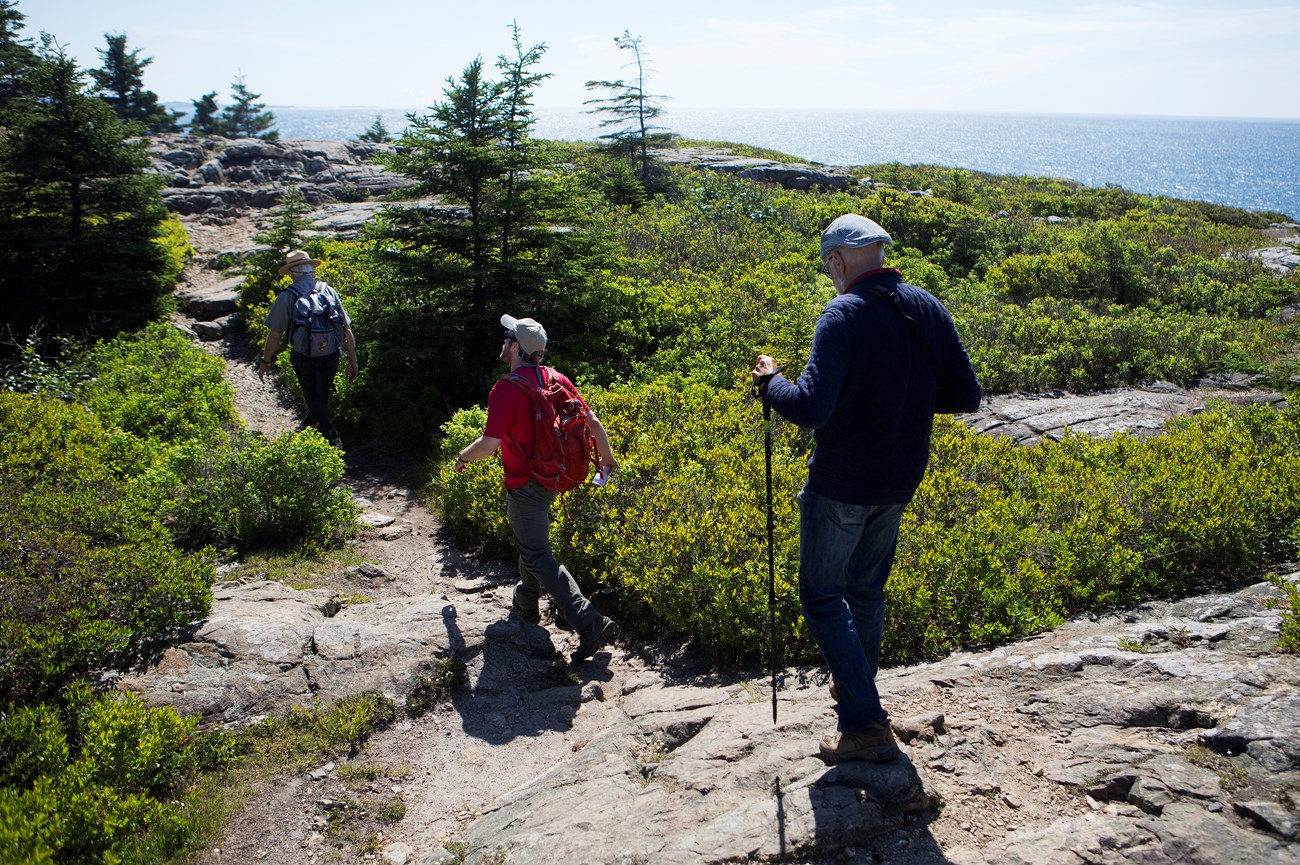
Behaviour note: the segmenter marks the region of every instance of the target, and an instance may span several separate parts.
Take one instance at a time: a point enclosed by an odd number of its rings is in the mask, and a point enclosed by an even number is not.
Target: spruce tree
[[[261,94],[251,92],[245,84],[245,76],[238,73],[231,87],[234,102],[222,110],[221,118],[224,135],[235,138],[262,138],[268,140],[276,140],[279,136],[277,131],[272,128],[275,122],[274,114],[265,110],[265,104],[257,102]]]
[[[104,66],[90,71],[97,92],[113,109],[121,120],[128,122],[139,122],[151,133],[178,132],[180,128],[177,122],[180,114],[159,105],[157,95],[143,87],[143,71],[152,62],[152,58],[139,56],[142,49],[127,51],[127,38],[125,34],[105,34],[108,48],[98,50]]]
[[[216,100],[217,92],[212,91],[191,102],[195,109],[189,123],[189,130],[197,134],[206,135],[225,135],[225,126],[219,114],[220,109]]]
[[[26,92],[26,80],[38,60],[30,39],[20,38],[19,33],[23,28],[25,15],[17,10],[17,0],[0,0],[0,110],[4,109],[12,100]]]
[[[166,214],[159,194],[163,178],[143,171],[150,163],[140,125],[123,124],[106,103],[90,94],[84,74],[60,47],[49,41],[41,51],[28,81],[30,93],[11,102],[0,114],[0,125],[8,130],[0,139],[0,301],[16,337],[23,337],[40,323],[49,337],[59,333],[107,332],[137,325],[160,311],[160,298],[171,289],[171,274],[163,247],[156,242]]]
[[[271,224],[267,229],[256,234],[253,239],[260,249],[243,260],[238,269],[246,277],[240,287],[240,303],[246,312],[260,312],[271,300],[284,279],[278,272],[289,252],[296,249],[312,250],[308,237],[314,225],[309,217],[311,206],[297,186],[289,186],[279,205],[271,212]]]
[[[586,100],[583,104],[596,106],[588,112],[605,116],[598,125],[610,131],[600,135],[610,152],[627,156],[632,167],[643,183],[648,177],[650,164],[648,148],[669,143],[674,137],[666,128],[655,123],[664,111],[660,101],[667,97],[649,94],[646,90],[648,62],[642,47],[642,37],[632,37],[627,30],[614,40],[619,49],[630,53],[633,57],[626,66],[635,68],[635,77],[629,81],[621,79],[612,81],[594,80],[586,82],[587,90],[607,90],[607,96]]]
[[[381,143],[386,143],[392,141],[392,136],[384,124],[381,115],[376,114],[374,122],[368,128],[358,135],[358,141],[364,142]]]
[[[367,368],[376,378],[401,377],[404,368],[439,369],[438,381],[431,379],[419,401],[436,404],[435,411],[481,401],[496,369],[493,348],[499,341],[499,318],[505,311],[526,309],[549,326],[578,333],[589,328],[580,311],[591,277],[606,251],[601,236],[582,229],[593,208],[590,193],[560,168],[560,155],[532,137],[531,91],[544,76],[532,71],[546,47],[522,48],[515,32],[516,56],[497,62],[505,80],[489,81],[481,58],[475,59],[457,79],[448,79],[443,101],[433,106],[428,116],[412,115],[394,153],[382,157],[386,166],[417,181],[411,193],[439,199],[436,207],[388,207],[368,232],[382,277],[369,292],[368,304],[384,313],[371,324],[375,339]]]

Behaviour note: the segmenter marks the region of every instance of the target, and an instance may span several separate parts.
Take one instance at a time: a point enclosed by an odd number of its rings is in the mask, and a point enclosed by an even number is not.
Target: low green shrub
[[[187,555],[176,549],[167,530],[152,520],[149,511],[122,487],[107,483],[67,490],[43,486],[31,487],[0,477],[0,705],[14,698],[38,697],[98,667],[133,660],[156,636],[204,615],[209,607],[213,562],[210,550]]]
[[[297,433],[285,433],[269,441],[257,434],[242,432],[186,442],[171,448],[141,484],[158,504],[160,517],[182,543],[194,547],[209,543],[242,545],[284,543],[302,547],[335,546],[353,535],[358,511],[347,488],[338,484],[344,469],[342,455],[312,429]]]
[[[93,695],[83,683],[65,692],[62,712],[49,705],[11,708],[0,720],[0,748],[12,767],[0,781],[0,861],[19,863],[86,863],[142,861],[142,854],[174,855],[194,833],[184,809],[175,800],[181,780],[196,767],[196,720],[181,718],[172,708],[149,708],[135,695]]]
[[[139,467],[139,440],[120,431],[108,430],[81,406],[3,391],[0,395],[0,702],[51,693],[75,677],[110,661],[134,658],[151,639],[206,612],[210,601],[209,584],[214,570],[210,553],[184,554],[173,545],[171,534],[154,520],[150,503],[135,492],[129,473]]]
[[[1300,547],[1300,411],[1218,406],[1193,419],[1173,423],[1166,435],[1145,442],[1122,435],[1108,441],[1073,435],[1027,448],[975,434],[949,418],[937,421],[930,469],[904,517],[897,559],[889,585],[884,657],[888,663],[941,656],[955,649],[994,644],[1042,631],[1076,614],[1190,591],[1246,576],[1270,562],[1290,559]],[[641,384],[587,395],[609,430],[621,463],[612,483],[602,489],[586,485],[567,494],[551,531],[556,552],[586,589],[613,588],[629,631],[688,635],[715,657],[759,656],[766,644],[767,588],[762,425],[758,406],[736,389],[720,390],[687,382]],[[800,618],[796,593],[798,522],[795,494],[804,480],[809,437],[790,425],[778,423],[774,443],[774,495],[778,616],[786,660],[814,661],[818,655]],[[487,462],[458,477],[450,469],[453,448],[478,433],[481,415],[449,427],[436,490],[449,521],[460,534],[498,550],[510,550],[508,529],[500,507],[499,468]]]
[[[58,773],[67,765],[69,756],[69,747],[60,716],[56,709],[46,704],[13,706],[0,717],[0,786],[24,789],[33,785],[40,776]]]
[[[47,397],[0,391],[0,470],[6,478],[30,486],[43,484],[70,488],[115,480],[139,471],[149,458],[148,448],[134,436],[105,427],[99,418],[82,406]]]
[[[469,408],[457,412],[441,429],[442,437],[439,448],[428,468],[430,483],[427,490],[443,525],[457,542],[465,546],[476,547],[485,553],[505,558],[511,557],[515,550],[506,512],[502,469],[499,457],[473,462],[461,474],[454,471],[455,458],[459,451],[479,437],[485,426],[487,413],[485,408]]]
[[[194,249],[190,244],[187,230],[176,214],[168,214],[159,227],[156,243],[164,250],[165,270],[159,280],[170,285],[177,282],[185,265],[196,254]]]
[[[1295,583],[1276,575],[1269,575],[1269,581],[1283,592],[1283,598],[1279,605],[1282,611],[1282,618],[1277,646],[1280,651],[1295,653],[1300,651],[1300,590]]]
[[[79,389],[78,398],[108,426],[115,426],[141,437],[167,442],[203,437],[215,430],[238,423],[230,385],[224,381],[224,362],[206,353],[169,324],[154,324],[142,331],[98,344],[87,355],[87,366],[94,377]]]

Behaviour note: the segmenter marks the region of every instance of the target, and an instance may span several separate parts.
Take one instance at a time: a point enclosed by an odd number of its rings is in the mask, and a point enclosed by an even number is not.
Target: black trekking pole
[[[763,386],[774,375],[782,370],[778,366],[772,374],[767,376],[760,382],[755,382],[755,393],[762,400],[763,408],[765,447],[766,505],[767,552],[769,579],[769,661],[772,679],[771,685],[772,711],[773,723],[776,724],[778,715],[777,702],[778,675],[777,670],[775,569],[774,558],[774,523],[772,469],[772,433],[771,410],[764,393]]]

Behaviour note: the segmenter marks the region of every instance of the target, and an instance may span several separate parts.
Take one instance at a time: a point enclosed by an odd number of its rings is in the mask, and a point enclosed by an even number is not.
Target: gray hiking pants
[[[534,478],[523,487],[507,491],[507,515],[517,545],[520,580],[516,591],[520,599],[535,600],[543,589],[551,595],[560,613],[572,627],[580,631],[596,619],[599,613],[583,595],[569,572],[554,558],[549,535],[551,517],[550,508],[556,494],[546,489]]]

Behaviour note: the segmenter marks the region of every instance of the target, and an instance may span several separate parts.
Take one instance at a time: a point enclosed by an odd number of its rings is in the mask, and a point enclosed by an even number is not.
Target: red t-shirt
[[[524,454],[532,453],[534,438],[530,408],[531,396],[518,384],[503,377],[492,387],[488,400],[488,416],[484,432],[484,436],[503,440],[500,451],[504,472],[504,486],[507,490],[522,488],[532,477]],[[514,371],[532,383],[543,384],[553,380],[557,381],[581,402],[584,410],[589,409],[570,380],[554,369],[525,365]]]

